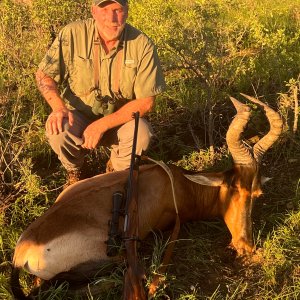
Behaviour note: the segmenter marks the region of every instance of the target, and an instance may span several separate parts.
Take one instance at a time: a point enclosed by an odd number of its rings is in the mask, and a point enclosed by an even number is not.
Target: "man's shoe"
[[[112,164],[111,160],[110,158],[106,165],[106,173],[110,173],[115,171]]]
[[[83,179],[84,179],[83,175],[81,170],[75,170],[77,169],[73,170],[67,171],[67,180],[63,187],[64,189],[73,184]]]

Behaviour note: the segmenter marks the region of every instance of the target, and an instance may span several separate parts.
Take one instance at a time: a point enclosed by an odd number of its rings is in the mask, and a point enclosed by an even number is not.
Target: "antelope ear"
[[[224,179],[224,175],[221,173],[210,173],[212,174],[206,173],[201,173],[192,175],[185,174],[184,176],[191,181],[195,182],[202,185],[211,186],[221,186],[223,183]]]
[[[261,185],[263,185],[267,182],[271,180],[273,178],[262,176],[261,177]]]

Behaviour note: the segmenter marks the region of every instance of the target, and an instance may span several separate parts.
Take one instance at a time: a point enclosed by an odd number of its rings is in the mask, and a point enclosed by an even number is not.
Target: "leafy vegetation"
[[[149,117],[156,132],[156,140],[150,150],[150,157],[171,161],[188,169],[195,170],[215,168],[224,169],[230,165],[224,137],[234,111],[228,100],[228,95],[239,97],[240,92],[258,96],[279,110],[285,121],[285,132],[281,139],[267,154],[263,162],[263,174],[274,178],[266,184],[263,195],[256,203],[254,209],[254,234],[258,250],[252,260],[239,261],[225,248],[230,239],[229,234],[222,223],[218,221],[187,224],[183,229],[174,254],[174,263],[168,270],[164,283],[158,292],[157,299],[300,299],[300,212],[300,167],[299,110],[298,102],[300,83],[299,77],[300,63],[300,1],[280,0],[184,0],[167,0],[130,0],[130,23],[147,33],[156,42],[169,89],[158,98],[155,110]],[[15,244],[20,234],[30,222],[40,215],[52,204],[62,188],[64,181],[64,173],[44,137],[44,123],[49,111],[35,85],[34,76],[37,66],[51,42],[61,28],[70,21],[89,16],[90,4],[89,0],[40,0],[24,1],[2,0],[0,4],[0,226],[0,299],[11,299],[9,291],[9,265]],[[120,299],[122,287],[122,267],[109,277],[96,279],[86,292],[86,299]],[[157,269],[166,239],[155,237],[144,242],[141,252],[150,277]],[[249,143],[258,136],[262,136],[268,129],[265,121],[259,112],[255,112],[245,136]],[[51,287],[46,299],[66,299],[67,285]],[[91,154],[89,163],[99,171],[97,160],[105,158],[105,148]],[[99,296],[93,296],[97,285],[113,284],[116,289],[108,289]],[[32,288],[31,280],[23,275],[22,284],[27,292]],[[83,298],[77,295],[70,298]]]

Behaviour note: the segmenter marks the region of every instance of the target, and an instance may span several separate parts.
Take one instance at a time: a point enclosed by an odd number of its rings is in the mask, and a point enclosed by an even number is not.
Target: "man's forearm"
[[[146,98],[134,100],[133,100],[129,102],[122,107],[117,111],[112,114],[106,116],[95,122],[100,122],[101,124],[105,126],[105,131],[121,125],[132,120],[132,113],[139,111],[140,113],[140,117],[142,117],[147,113],[151,111],[154,105],[155,99],[155,97],[150,97]]]
[[[42,95],[45,99],[52,109],[54,111],[60,110],[65,108],[65,105],[62,99],[61,99],[57,85],[55,81],[41,70],[36,71],[36,80],[37,86]]]
[[[132,113],[139,111],[141,117],[151,110],[154,104],[155,97],[148,97],[141,99],[133,100],[129,102],[122,107],[117,111],[111,114],[97,120],[92,123],[84,130],[83,134],[84,144],[81,144],[83,148],[91,149],[95,148],[101,139],[104,133],[108,130],[124,124],[132,120]]]

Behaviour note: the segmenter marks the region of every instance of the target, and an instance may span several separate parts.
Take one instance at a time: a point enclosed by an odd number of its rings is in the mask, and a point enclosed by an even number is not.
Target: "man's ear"
[[[129,7],[128,1],[127,4],[125,6],[127,14],[127,18],[128,17]]]
[[[93,5],[91,7],[91,13],[94,18],[94,16],[96,7],[97,6]]]

